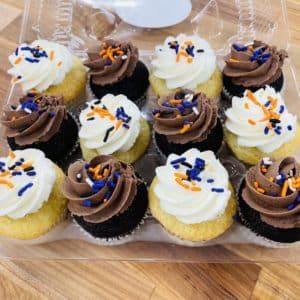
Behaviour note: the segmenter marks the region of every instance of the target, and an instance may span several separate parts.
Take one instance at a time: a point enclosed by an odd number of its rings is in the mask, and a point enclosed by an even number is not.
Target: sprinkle
[[[277,128],[275,128],[274,131],[276,134],[281,135],[281,131]]]
[[[25,60],[31,63],[37,63],[40,61],[37,59],[33,59],[26,57]]]
[[[271,161],[270,157],[265,157],[261,160],[263,160],[263,164],[266,165],[272,165],[272,159]]]
[[[181,163],[186,161],[186,158],[185,157],[181,157],[177,159],[170,162],[172,165],[175,164]]]
[[[86,178],[86,183],[91,187],[93,187],[93,183],[91,179],[90,178]]]
[[[274,192],[272,192],[271,195],[273,197],[277,197],[278,195],[278,193]]]
[[[195,107],[192,108],[192,109],[195,114],[198,115],[200,114],[197,108]]]
[[[110,188],[114,189],[116,185],[113,181],[109,180],[108,179],[107,184]]]
[[[123,122],[122,127],[123,127],[127,129],[129,129],[130,128],[128,124],[124,123]]]
[[[207,179],[207,183],[213,183],[214,181],[214,179],[210,178],[212,179]]]
[[[33,183],[28,183],[28,184],[21,188],[18,192],[18,196],[21,197],[25,191],[33,186]]]
[[[181,165],[186,166],[188,168],[192,168],[192,165],[190,163],[186,162],[181,162]]]
[[[295,208],[295,204],[293,203],[292,203],[288,205],[288,209],[289,211]]]
[[[179,178],[175,178],[175,181],[180,185],[186,189],[189,189],[189,186],[188,185],[183,183],[182,181],[183,180]]]
[[[49,112],[49,117],[52,118],[55,116],[55,112],[51,112],[53,111]]]
[[[288,125],[287,128],[290,132],[292,130],[292,126],[290,125]]]
[[[94,192],[97,192],[101,189],[106,185],[107,180],[99,180],[94,182],[92,187]]]
[[[261,193],[265,193],[265,190],[261,188],[257,188],[257,190],[256,188],[257,192]]]
[[[270,182],[274,182],[274,177],[270,176],[269,179]]]
[[[200,191],[203,190],[199,187],[191,187],[191,191]]]
[[[178,173],[174,173],[174,176],[179,178],[182,179],[188,179],[188,176],[186,174]]]
[[[251,100],[255,105],[260,106],[261,106],[261,105],[257,99],[255,97],[253,93],[249,90],[248,91],[247,89],[246,94],[249,100]]]
[[[284,111],[284,105],[280,105],[279,113],[282,114]]]
[[[110,132],[114,130],[114,126],[113,126],[109,128],[108,128],[106,132],[105,136],[103,140],[103,142],[107,142],[107,140],[109,136]]]
[[[96,119],[93,117],[91,117],[87,119],[87,121],[91,121]]]
[[[178,165],[173,165],[174,170],[175,169],[179,169],[181,167]]]
[[[214,192],[219,193],[223,193],[224,191],[224,189],[222,188],[212,188],[211,191]]]
[[[288,180],[285,180],[281,191],[281,197],[285,197],[286,196],[289,184]]]
[[[11,159],[15,159],[16,157],[15,153],[12,151],[10,151],[9,154],[9,156]]]
[[[87,162],[84,167],[86,168],[84,169],[89,169],[90,167],[90,166]]]
[[[87,207],[91,207],[93,204],[93,202],[89,199],[87,199],[83,201],[82,205]]]
[[[199,53],[201,53],[205,52],[204,49],[197,49],[196,51]]]
[[[186,133],[191,127],[191,125],[190,124],[187,124],[183,125],[184,126],[180,129],[179,133],[182,134]]]
[[[112,192],[111,194],[111,191],[107,191],[106,196],[105,194],[105,199],[108,200],[111,196]]]
[[[36,176],[36,172],[32,171],[28,172],[27,171],[26,175],[31,176]]]
[[[236,51],[241,52],[239,51],[244,51],[248,49],[248,46],[240,45],[236,44],[232,44],[232,46]]]
[[[256,180],[253,184],[256,189],[258,188],[258,182]]]
[[[269,100],[263,105],[266,107],[268,107],[271,103],[271,101]]]
[[[296,190],[293,186],[293,183],[291,178],[289,178],[288,181],[288,185],[289,189],[293,192],[297,191]]]
[[[114,175],[112,175],[116,178],[119,178],[120,177],[120,173],[118,172],[114,172]]]
[[[244,107],[245,109],[249,109],[250,108],[248,103],[244,103]]]
[[[50,51],[49,58],[51,62],[54,58],[54,51],[52,51],[54,50]]]
[[[0,166],[3,167],[6,165],[4,162],[0,161]]]
[[[79,172],[76,176],[77,181],[78,180],[81,180],[82,176]]]
[[[14,171],[16,172],[12,172],[12,176],[18,176],[22,175],[22,172]]]
[[[127,55],[122,55],[121,58],[122,60],[126,60],[128,58]]]
[[[251,125],[256,125],[256,122],[254,120],[250,119],[248,119],[248,123]]]
[[[231,58],[230,57],[229,62],[234,63],[240,62],[239,61],[239,60]]]
[[[16,60],[14,62],[14,64],[18,64],[22,61],[22,57],[20,57],[16,58]]]
[[[300,196],[299,196],[296,198],[296,202],[299,203],[300,203]]]
[[[8,187],[12,189],[13,187],[14,189],[14,187],[13,183],[12,183],[5,179],[1,179],[0,177],[0,184],[4,184],[8,186]]]

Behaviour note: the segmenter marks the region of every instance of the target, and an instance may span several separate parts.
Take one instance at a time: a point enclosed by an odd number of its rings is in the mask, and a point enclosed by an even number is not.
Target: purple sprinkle
[[[238,221],[238,214],[234,214],[232,218],[234,221]]]
[[[155,114],[160,113],[160,110],[159,109],[155,109],[152,111],[152,115],[157,115]]]
[[[19,49],[18,46],[15,50],[15,55],[18,56]]]
[[[84,200],[82,204],[84,205],[82,206],[90,207],[94,204],[93,203],[90,199],[85,199],[87,200]]]
[[[290,132],[292,130],[292,126],[290,125],[288,125],[287,128]]]
[[[112,175],[116,178],[119,178],[120,177],[120,173],[118,172],[114,172],[114,175]]]
[[[5,163],[0,161],[0,166],[5,166],[6,164]]]
[[[108,186],[113,189],[113,187],[114,189],[116,185],[113,181],[109,180],[108,179],[107,184]]]
[[[173,164],[173,168],[178,169],[179,169],[180,166],[177,164],[175,164],[174,166]]]
[[[177,159],[172,161],[171,162],[172,166],[174,164],[176,164],[186,161],[186,158],[185,157],[181,157]]]
[[[285,109],[284,105],[280,105],[279,113],[282,114],[284,111],[284,107]]]
[[[108,200],[111,196],[111,192],[109,191],[108,190],[105,196],[105,199]]]
[[[51,118],[55,116],[55,112],[51,112],[53,111],[49,112],[49,115]]]
[[[26,185],[18,191],[18,196],[21,197],[25,191],[33,186],[33,183],[29,183]]]
[[[248,49],[248,47],[243,45],[233,44],[232,45],[232,46],[235,50],[241,52],[239,51],[244,51]]]
[[[207,183],[213,183],[214,181],[214,179],[210,178],[212,179],[207,179]]]
[[[84,167],[86,168],[84,169],[89,169],[89,167],[90,167],[88,163],[86,163]]]
[[[32,171],[28,172],[27,171],[26,175],[31,176],[35,176],[36,174],[36,172]]]
[[[123,122],[122,126],[127,129],[129,129],[130,128],[128,124],[124,123]]]
[[[300,203],[300,195],[296,198],[296,202],[299,203]]]
[[[224,189],[222,188],[212,188],[211,191],[214,192],[219,193],[223,193],[224,191]]]
[[[269,131],[269,128],[267,127],[265,127],[264,132],[265,135],[267,135]]]
[[[271,101],[267,101],[264,105],[266,107],[268,107],[270,105]]]
[[[13,177],[14,176],[18,176],[22,175],[22,172],[14,171],[16,172],[12,172]]]
[[[291,210],[295,208],[295,204],[293,203],[292,203],[288,205],[288,210]]]
[[[280,129],[276,128],[275,127],[274,131],[276,134],[281,135],[281,133]]]

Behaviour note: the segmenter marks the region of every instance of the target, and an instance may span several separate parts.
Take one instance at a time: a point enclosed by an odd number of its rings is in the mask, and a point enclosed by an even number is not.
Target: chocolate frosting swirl
[[[242,196],[245,202],[252,208],[260,213],[262,221],[277,228],[289,228],[300,227],[300,206],[298,201],[300,186],[297,181],[300,175],[300,166],[291,156],[280,160],[272,161],[272,164],[268,166],[265,165],[262,159],[257,166],[252,167],[247,173],[246,178],[246,186],[242,192]],[[291,182],[295,182],[291,186],[286,188],[289,177]]]
[[[262,87],[275,81],[281,76],[284,59],[289,56],[285,50],[279,50],[274,46],[270,46],[260,41],[255,40],[252,45],[246,46],[242,46],[235,44],[232,45],[230,54],[225,59],[226,65],[223,71],[224,75],[232,78],[232,83],[236,85],[240,85],[246,88],[249,87]]]
[[[180,144],[185,144],[190,142],[195,143],[205,140],[217,123],[217,105],[213,101],[209,99],[202,93],[195,94],[189,90],[182,90],[165,98],[159,98],[158,103],[159,108],[153,111],[154,119],[153,129],[158,133],[166,136],[169,142]]]
[[[102,86],[112,84],[118,82],[122,80],[126,77],[130,77],[133,73],[137,64],[139,56],[137,47],[133,46],[131,42],[120,42],[113,40],[105,40],[100,46],[93,49],[88,52],[88,59],[84,65],[90,68],[89,73],[91,77],[93,84]]]
[[[126,210],[132,204],[137,192],[137,185],[142,183],[135,174],[133,167],[122,162],[111,156],[102,155],[96,157],[88,164],[84,161],[78,161],[69,166],[68,175],[63,186],[63,192],[65,196],[69,201],[68,208],[72,214],[83,217],[85,221],[92,223],[100,223],[105,221],[116,215],[120,214]]]
[[[25,145],[30,145],[34,143],[45,142],[49,141],[59,130],[63,121],[67,117],[63,97],[64,96],[53,96],[37,93],[28,93],[27,95],[19,99],[20,106],[11,105],[4,107],[1,122],[6,128],[5,132],[7,137],[12,137],[15,139],[15,143],[22,146]]]

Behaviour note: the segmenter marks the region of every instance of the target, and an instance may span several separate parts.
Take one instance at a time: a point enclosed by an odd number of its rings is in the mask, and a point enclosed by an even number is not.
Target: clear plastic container
[[[162,42],[167,35],[176,35],[180,33],[197,33],[209,41],[216,51],[220,66],[223,67],[222,58],[228,52],[232,43],[238,41],[245,43],[257,38],[288,50],[290,41],[285,0],[191,0],[192,10],[188,17],[177,25],[161,28],[143,28],[130,25],[122,20],[118,8],[125,4],[135,5],[135,0],[128,1],[58,0],[26,0],[19,42],[30,42],[38,38],[51,40],[64,44],[75,54],[85,60],[87,48],[107,37],[131,40],[139,47],[141,59],[148,65],[152,57],[154,46]],[[0,238],[0,257],[18,259],[62,259],[117,260],[211,262],[300,262],[299,248],[298,244],[286,245],[258,240],[254,234],[236,222],[224,235],[205,244],[182,241],[168,234],[149,214],[138,230],[124,239],[111,241],[104,241],[89,238],[69,219],[41,238],[30,241],[18,241]],[[300,87],[296,77],[294,66],[291,58],[286,61],[284,68],[285,84],[283,95],[291,112],[299,115]],[[134,165],[149,184],[154,174],[154,169],[161,161],[151,146],[144,158]],[[246,169],[246,168],[224,149],[222,153],[222,160],[230,175],[232,181],[236,188]],[[155,98],[149,89],[147,104],[143,110],[144,115],[150,119],[150,111]],[[12,87],[7,98],[8,102],[20,95],[19,87]],[[91,99],[88,89],[86,95],[80,101]],[[173,1],[169,0],[171,15]],[[147,170],[143,167],[147,161]],[[296,155],[300,162],[300,154]]]

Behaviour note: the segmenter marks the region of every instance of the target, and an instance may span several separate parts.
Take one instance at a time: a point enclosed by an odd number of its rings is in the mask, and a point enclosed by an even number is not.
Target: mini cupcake
[[[64,219],[67,202],[61,191],[61,187],[64,179],[64,175],[61,169],[44,156],[42,151],[34,149],[27,149],[20,151],[10,152],[8,156],[0,158],[0,234],[8,237],[25,240],[37,238],[46,233]]]
[[[62,162],[67,155],[74,151],[77,145],[78,137],[78,127],[76,122],[71,115],[67,112],[64,104],[64,100],[62,96],[53,96],[37,93],[29,93],[20,99],[18,105],[9,105],[4,107],[1,122],[5,129],[5,133],[9,145],[12,150],[19,150],[29,148],[35,148],[43,151],[48,158],[56,162]]]
[[[297,117],[288,112],[287,108],[280,94],[267,85],[265,89],[261,89],[253,93],[249,90],[246,90],[242,98],[233,97],[232,102],[232,107],[224,111],[227,118],[225,125],[225,139],[230,148],[237,158],[245,163],[254,165],[263,157],[270,156],[276,159],[285,157],[294,153],[299,145],[300,135],[299,126],[297,122]]]
[[[189,36],[181,34],[176,37],[168,36],[163,45],[160,45],[155,48],[155,58],[152,62],[152,68],[149,80],[152,88],[155,94],[161,97],[174,93],[179,89],[183,88],[192,90],[196,93],[202,92],[206,94],[208,98],[215,98],[219,97],[222,89],[222,75],[217,65],[216,56],[208,42],[195,35]]]
[[[101,99],[93,100],[87,103],[87,107],[80,114],[81,128],[79,132],[80,142],[82,153],[85,160],[90,160],[100,154],[108,155],[112,155],[125,162],[132,163],[142,156],[146,150],[150,142],[150,129],[148,124],[142,116],[137,106],[124,95],[115,96],[111,94],[108,94]]]
[[[273,87],[278,92],[280,92],[283,86],[284,77],[283,76],[282,68],[285,58],[288,57],[286,50],[279,50],[274,46],[270,46],[267,44],[260,41],[255,41],[251,44],[246,46],[237,44],[233,44],[231,48],[231,53],[226,57],[225,61],[226,65],[223,71],[224,86],[223,91],[225,96],[230,99],[234,96],[242,97],[246,89],[250,90],[254,92],[266,85]]]
[[[245,225],[258,235],[276,242],[289,243],[295,242],[300,240],[300,181],[300,164],[292,157],[288,157],[278,160],[270,159],[268,156],[259,161],[257,165],[249,169],[239,191],[238,199],[239,205],[239,211],[243,225]]]
[[[218,108],[214,101],[210,100],[202,93],[195,94],[189,90],[179,90],[179,91],[165,98],[160,98],[158,101],[159,108],[153,111],[154,121],[153,128],[155,132],[154,136],[156,144],[160,152],[167,157],[170,153],[180,154],[191,148],[196,148],[201,151],[210,150],[217,152],[222,144],[223,136],[223,131],[221,123],[218,117]]]
[[[71,54],[65,46],[45,40],[37,40],[30,44],[24,43],[17,47],[14,53],[9,56],[9,60],[13,67],[7,71],[8,73],[13,76],[12,81],[13,84],[20,84],[24,93],[34,90],[45,93],[49,95],[63,95],[67,105],[76,98],[85,90],[86,80],[86,70],[79,58]]]
[[[122,162],[111,156],[102,155],[104,156],[97,156],[88,163],[84,161],[78,161],[70,165],[67,178],[63,187],[63,193],[69,201],[68,208],[72,214],[76,222],[88,233],[92,236],[98,238],[118,238],[122,236],[130,234],[138,225],[142,220],[146,212],[148,205],[147,189],[145,184],[135,173],[133,167]]]
[[[236,211],[236,203],[231,185],[228,178],[228,174],[226,170],[216,158],[213,152],[209,151],[201,152],[196,149],[191,149],[181,155],[171,154],[167,160],[166,165],[156,168],[156,175],[149,189],[149,205],[153,216],[172,234],[184,240],[197,241],[206,241],[214,238],[222,234],[230,227],[233,222],[233,217]]]
[[[87,53],[89,58],[85,64],[89,69],[90,81],[90,88],[95,96],[100,99],[108,93],[115,95],[123,94],[136,103],[145,93],[149,85],[148,77],[149,75],[147,68],[139,59],[138,49],[130,42],[121,42],[113,40],[106,40],[101,45],[90,51]]]

